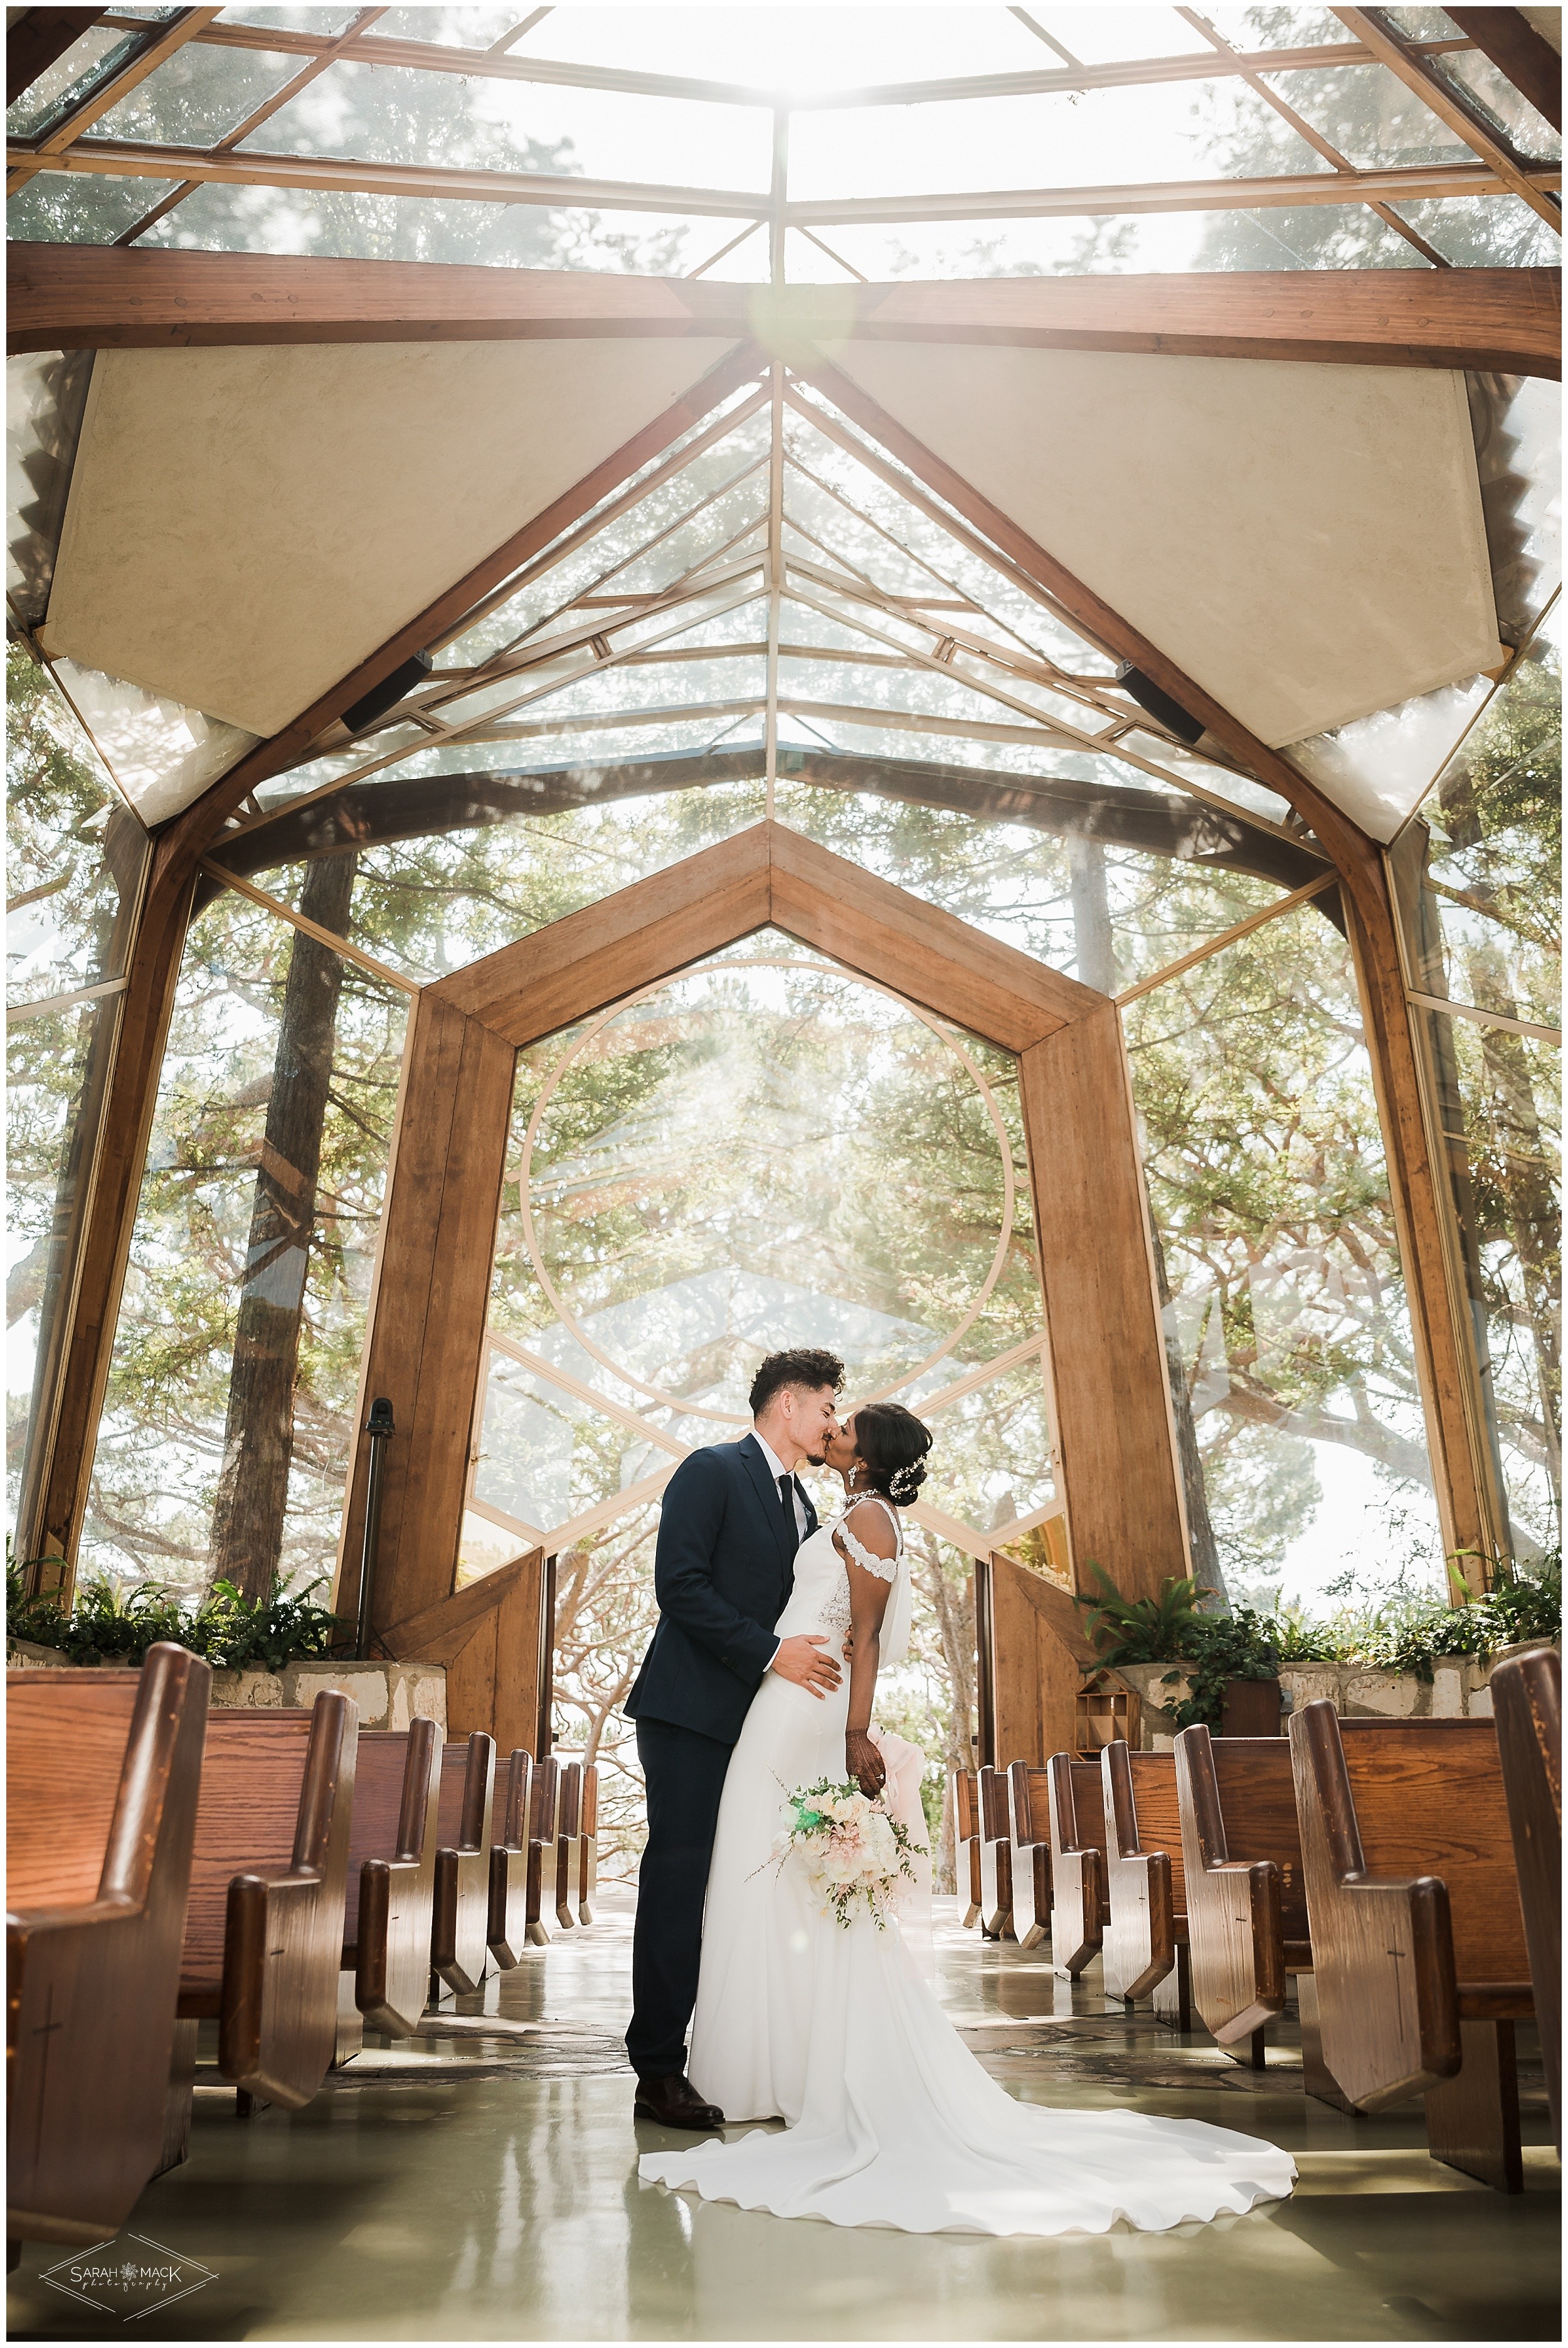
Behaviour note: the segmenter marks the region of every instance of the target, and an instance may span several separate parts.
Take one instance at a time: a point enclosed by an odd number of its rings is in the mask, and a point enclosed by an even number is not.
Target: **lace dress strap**
[[[856,1495],[835,1526],[835,1533],[841,1537],[845,1549],[863,1568],[883,1581],[891,1582],[895,1579],[902,1549],[902,1532],[897,1510],[878,1493],[866,1493]],[[860,1541],[847,1523],[848,1514],[864,1501],[875,1501],[883,1508],[893,1528],[896,1544],[895,1554],[890,1558],[882,1558]]]

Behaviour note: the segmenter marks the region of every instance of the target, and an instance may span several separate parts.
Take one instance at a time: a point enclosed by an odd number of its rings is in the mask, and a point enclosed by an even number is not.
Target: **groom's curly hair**
[[[836,1392],[843,1386],[845,1372],[842,1362],[826,1350],[805,1348],[780,1351],[765,1357],[757,1370],[750,1390],[749,1402],[753,1418],[759,1416],[779,1391],[794,1386],[813,1390],[830,1385]]]

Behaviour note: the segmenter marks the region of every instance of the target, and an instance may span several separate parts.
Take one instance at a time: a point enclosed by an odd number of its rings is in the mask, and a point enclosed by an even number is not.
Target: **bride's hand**
[[[881,1794],[886,1782],[886,1771],[883,1756],[867,1732],[853,1732],[846,1733],[845,1748],[848,1774],[858,1783],[863,1793],[870,1799]]]

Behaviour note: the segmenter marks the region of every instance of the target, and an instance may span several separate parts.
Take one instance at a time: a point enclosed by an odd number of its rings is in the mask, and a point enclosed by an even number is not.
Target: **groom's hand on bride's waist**
[[[782,1640],[769,1668],[773,1673],[806,1689],[821,1700],[838,1688],[841,1678],[839,1664],[825,1650],[828,1642],[823,1634],[799,1634]]]

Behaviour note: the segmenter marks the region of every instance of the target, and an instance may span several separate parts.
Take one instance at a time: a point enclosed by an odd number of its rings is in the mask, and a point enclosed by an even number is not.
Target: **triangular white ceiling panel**
[[[497,547],[671,405],[733,346],[718,338],[333,345],[102,352],[96,362],[43,639],[47,649],[267,737],[277,732]]]
[[[840,367],[1271,747],[1296,741],[1493,665],[1501,656],[1464,377],[1449,371],[881,342],[853,343],[835,355]]]

